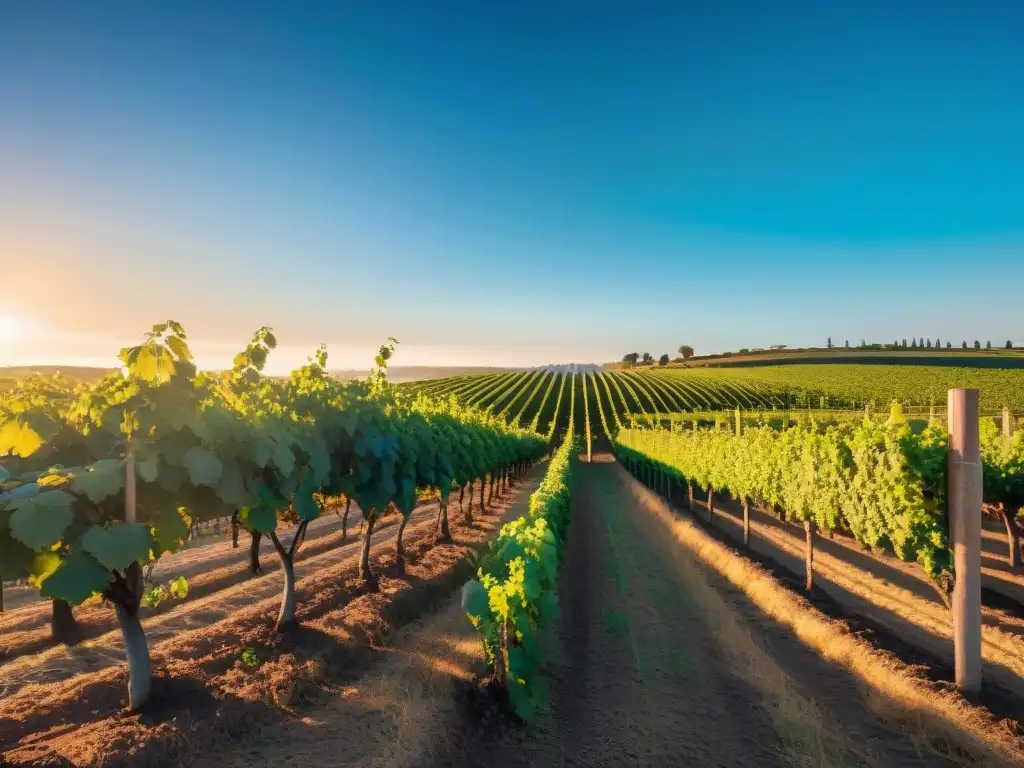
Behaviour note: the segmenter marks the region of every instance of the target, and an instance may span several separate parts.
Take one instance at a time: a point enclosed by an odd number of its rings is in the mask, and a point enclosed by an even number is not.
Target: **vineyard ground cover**
[[[466,555],[497,533],[502,521],[525,511],[528,496],[543,473],[543,466],[534,467],[520,488],[495,501],[484,516],[475,508],[473,525],[467,526],[452,508],[453,544],[434,544],[434,521],[431,517],[406,530],[406,572],[394,570],[394,547],[373,547],[372,561],[380,577],[380,592],[366,592],[357,581],[358,554],[298,582],[300,628],[284,635],[272,631],[277,595],[258,602],[248,598],[233,605],[229,617],[212,626],[176,634],[153,647],[156,677],[153,708],[144,715],[129,715],[121,711],[125,701],[123,664],[49,684],[29,686],[0,700],[0,763],[7,765],[184,765],[216,745],[246,737],[283,717],[325,688],[356,676],[385,654],[392,631],[421,617],[460,586],[468,574]],[[243,648],[252,648],[260,663],[250,670],[240,660]]]
[[[498,729],[474,699],[467,700],[462,731],[445,759],[434,759],[432,766],[520,766],[727,765],[731,766],[836,765],[935,766],[950,765],[933,753],[921,753],[909,734],[872,716],[853,677],[829,664],[759,612],[738,591],[715,581],[677,548],[657,522],[638,506],[609,454],[577,467],[568,551],[558,590],[562,613],[551,639],[555,652],[551,707],[526,728]]]
[[[804,528],[787,524],[751,504],[751,547],[742,549],[742,510],[739,504],[720,493],[715,500],[715,524],[707,526],[706,503],[695,498],[692,518],[707,533],[768,570],[795,595],[803,597],[829,617],[846,622],[854,632],[908,664],[920,667],[923,674],[930,680],[943,686],[953,679],[952,619],[919,567],[860,549],[854,540],[838,534],[832,539],[820,536],[816,544],[814,589],[808,594],[804,588]],[[1009,598],[992,598],[991,591],[999,586],[986,575],[983,614],[986,687],[980,701],[996,715],[1024,723],[1024,606]],[[686,490],[677,488],[671,500],[677,514],[686,515]],[[990,530],[986,539],[1000,540]],[[1014,607],[1005,611],[1007,599]],[[700,497],[702,489],[695,489],[695,496]]]

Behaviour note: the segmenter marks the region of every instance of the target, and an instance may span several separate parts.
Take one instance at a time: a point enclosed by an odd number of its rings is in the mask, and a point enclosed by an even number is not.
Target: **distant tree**
[[[927,339],[926,342],[926,346],[929,350],[930,349],[932,348],[932,344],[931,339]]]
[[[833,344],[831,338],[832,337],[828,337],[827,342],[827,348],[829,349],[833,348]]]
[[[666,366],[670,360],[670,356],[666,353],[660,356],[658,361],[660,366]]]
[[[915,336],[912,340],[910,349],[917,349],[917,341]]]
[[[965,339],[962,343],[962,348],[964,349],[968,349],[968,345]]]
[[[688,359],[694,356],[695,353],[694,348],[688,345],[683,345],[678,348],[679,353],[684,359]]]
[[[648,365],[652,363],[654,358],[650,353],[646,352],[642,354],[642,361],[641,359],[642,364]]]
[[[845,340],[845,348],[849,348],[850,346],[849,341],[847,340]]]
[[[860,346],[862,349],[867,347],[867,345],[866,340],[862,338],[860,344]]]
[[[992,347],[991,341],[986,341],[986,349],[991,351]]]
[[[622,361],[627,364],[631,366],[635,366],[640,357],[639,353],[633,352],[623,356]]]
[[[1012,349],[1013,347],[1012,341],[1008,340],[1005,345],[1006,350],[1007,349]]]
[[[941,340],[938,338],[936,338],[935,345],[934,345],[936,349],[942,348],[941,347]]]
[[[749,348],[741,348],[739,351],[740,354],[747,354],[751,351],[750,350]]]
[[[976,340],[974,342],[974,347],[976,350],[980,350],[981,346],[980,341]]]
[[[947,341],[946,343],[946,347],[947,349],[951,349],[952,347],[952,345],[950,341]]]
[[[787,348],[787,345],[783,344],[779,344],[775,345],[771,345],[769,349],[777,351]]]
[[[902,340],[902,348],[905,349],[908,347],[908,344],[906,339],[904,337]]]

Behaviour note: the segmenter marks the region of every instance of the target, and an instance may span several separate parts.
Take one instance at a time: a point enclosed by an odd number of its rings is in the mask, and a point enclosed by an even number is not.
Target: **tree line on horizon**
[[[910,342],[905,337],[900,340],[894,340],[891,344],[885,343],[873,343],[869,344],[862,338],[857,348],[864,349],[891,349],[900,350],[943,349],[943,341],[939,338],[935,338],[934,344],[930,338],[921,338],[913,337]],[[981,340],[973,340],[973,346],[974,350],[982,350]],[[1013,341],[1007,340],[1003,349],[1014,349]],[[827,338],[827,349],[835,348],[831,337]],[[947,340],[944,344],[944,349],[953,349],[952,341]],[[985,341],[985,350],[992,350],[993,346],[991,341]],[[967,340],[962,340],[961,349],[969,349]],[[846,339],[844,348],[851,348],[850,342]]]
[[[939,337],[933,341],[929,338],[912,337],[910,341],[905,338],[888,343],[868,343],[862,338],[856,349],[905,350],[953,349],[953,343],[949,340],[943,342]],[[654,365],[665,366],[672,362],[682,362],[695,357],[695,349],[689,345],[681,345],[678,349],[678,357],[672,359],[668,353],[663,353],[657,360],[648,352],[641,353],[633,352],[624,355],[621,360],[622,364],[632,367],[639,365]],[[787,345],[779,344],[770,346],[769,350],[742,348],[735,354],[748,354],[752,352],[779,351],[786,349]],[[982,350],[981,340],[974,340],[972,345],[974,350]],[[1012,341],[1007,340],[1003,348],[1009,350],[1015,349]],[[827,340],[827,349],[836,349],[830,336]],[[984,350],[993,350],[992,341],[985,341]],[[966,350],[971,348],[966,340],[962,340],[960,348]],[[733,352],[725,352],[718,355],[712,355],[708,357],[732,356]],[[844,348],[852,348],[848,339],[844,341]]]

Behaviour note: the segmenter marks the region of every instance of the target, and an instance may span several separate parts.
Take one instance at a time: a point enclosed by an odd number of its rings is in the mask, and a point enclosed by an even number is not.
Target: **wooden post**
[[[1002,431],[1004,436],[1008,438],[1013,436],[1013,427],[1012,416],[1008,407],[1004,406],[1002,410]]]
[[[740,436],[742,433],[742,422],[741,411],[738,406],[735,410],[735,432],[736,436]]]
[[[136,522],[136,481],[134,455],[130,447],[125,456],[125,522],[130,523]]]
[[[981,685],[981,576],[980,567],[981,539],[982,475],[979,438],[979,389],[951,389],[948,393],[948,423],[950,434],[948,460],[948,507],[951,545],[954,553],[955,581],[952,602],[956,686],[967,695],[979,693]]]

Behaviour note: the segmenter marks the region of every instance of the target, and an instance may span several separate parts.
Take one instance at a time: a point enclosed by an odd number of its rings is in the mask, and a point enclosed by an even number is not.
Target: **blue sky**
[[[397,363],[512,364],[607,360],[634,349],[658,354],[688,342],[704,353],[742,347],[917,336],[1024,341],[1024,305],[1013,297],[1024,273],[1024,7],[1015,2],[700,3],[497,3],[36,2],[0,4],[0,254],[6,291],[0,311],[0,363],[104,360],[154,322],[171,317],[186,323],[204,361],[224,363],[259,325],[273,325],[284,342],[276,366],[287,369],[320,342],[329,342],[338,366],[362,365],[387,334],[402,340]]]

